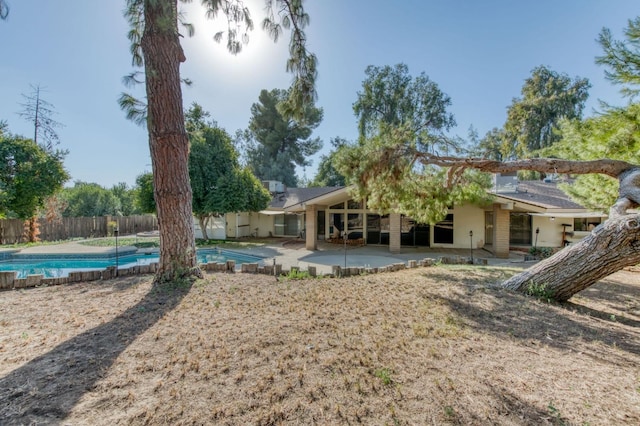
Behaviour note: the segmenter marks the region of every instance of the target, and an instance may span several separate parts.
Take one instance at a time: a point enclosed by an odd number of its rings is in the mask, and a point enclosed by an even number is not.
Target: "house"
[[[279,182],[265,180],[264,184],[270,191],[273,198],[267,209],[257,212],[228,213],[222,217],[213,218],[207,228],[208,238],[217,239],[252,237],[268,237],[272,236],[287,237],[300,237],[305,231],[305,211],[286,211],[289,207],[340,189],[344,190],[344,187],[287,188]],[[196,238],[202,238],[203,234],[195,220],[195,230]]]
[[[405,247],[425,246],[435,248],[484,248],[494,253],[497,257],[507,257],[511,248],[548,247],[561,247],[576,241],[585,236],[607,216],[602,213],[590,211],[573,202],[558,188],[556,182],[530,181],[518,181],[516,176],[499,176],[494,177],[494,202],[486,206],[467,204],[453,206],[444,220],[432,226],[418,223],[407,216],[397,213],[382,215],[367,208],[366,204],[352,199],[347,187],[301,188],[281,188],[273,193],[273,199],[268,209],[255,213],[227,214],[225,220],[226,237],[260,236],[285,236],[304,237],[306,249],[316,250],[318,241],[341,241],[344,236],[349,240],[368,245],[388,245],[391,253],[398,253]]]

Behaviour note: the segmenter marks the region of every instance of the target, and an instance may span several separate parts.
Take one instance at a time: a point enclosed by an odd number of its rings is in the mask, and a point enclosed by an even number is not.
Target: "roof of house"
[[[562,191],[558,188],[556,182],[530,181],[519,181],[517,185],[516,191],[510,192],[500,192],[495,195],[515,201],[526,203],[549,209],[585,209],[579,204],[574,202]]]
[[[544,209],[571,210],[585,210],[585,208],[577,203],[573,202],[564,192],[557,188],[557,182],[529,181],[519,181],[514,191],[502,192],[494,194],[503,199],[524,203]],[[285,192],[275,194],[269,206],[270,210],[282,210],[301,205],[304,203],[344,189],[346,187],[311,187],[309,188],[287,188]]]
[[[325,195],[334,191],[342,189],[344,187],[310,187],[306,188],[286,188],[285,192],[274,194],[273,198],[269,206],[270,209],[283,209],[291,207],[295,205],[300,204],[312,199]]]

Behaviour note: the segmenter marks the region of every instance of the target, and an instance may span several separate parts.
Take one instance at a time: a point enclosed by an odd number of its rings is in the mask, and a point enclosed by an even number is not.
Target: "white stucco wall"
[[[532,216],[532,246],[543,247],[562,247],[562,223],[568,223],[573,224],[573,218],[567,218],[551,220],[551,217],[539,216]],[[536,243],[536,236],[535,232],[537,228],[539,231]],[[567,229],[571,231],[572,227]]]
[[[250,236],[252,231],[250,225],[250,220],[249,213],[227,213],[226,216],[226,234],[228,238],[235,238],[246,237]]]
[[[209,239],[223,240],[226,239],[225,226],[225,217],[215,217],[210,219],[207,228],[207,235]],[[194,228],[195,238],[199,239],[204,238],[204,236],[199,224],[198,220],[194,218]]]
[[[252,233],[256,232],[257,227],[257,237],[268,237],[271,232],[272,236],[274,233],[274,215],[266,215],[255,212],[251,212],[253,213],[249,213],[250,221],[250,228]]]
[[[483,248],[485,240],[485,210],[475,205],[467,204],[465,205],[455,206],[453,210],[454,232],[454,241],[453,245],[447,244],[433,244],[433,232],[431,236],[432,242],[432,247],[443,247],[466,248],[470,248],[473,241],[473,248]],[[473,231],[473,239],[470,239],[469,231]]]
[[[582,231],[575,231],[574,227],[575,223],[574,217],[532,216],[532,233],[533,231],[532,245],[539,247],[563,247],[563,228],[562,224],[569,224],[572,226],[566,228],[567,233],[564,238],[571,243],[578,241],[590,234],[590,231],[586,230]],[[592,222],[596,225],[604,221],[606,218],[593,217],[588,219],[582,219]],[[536,228],[540,230],[538,236],[537,245],[535,239],[535,234]]]
[[[266,215],[255,212],[248,213],[230,213],[226,214],[226,234],[228,238],[245,237],[253,236],[256,232],[257,227],[257,237],[268,237],[270,234],[274,236],[274,220],[276,216],[272,215]]]

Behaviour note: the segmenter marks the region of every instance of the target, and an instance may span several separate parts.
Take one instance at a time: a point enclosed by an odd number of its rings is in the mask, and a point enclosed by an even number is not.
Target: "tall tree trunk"
[[[608,219],[578,243],[565,248],[549,258],[542,261],[503,283],[504,288],[525,292],[534,287],[545,292],[545,296],[561,301],[565,301],[580,291],[594,284],[599,280],[625,267],[640,264],[640,214],[632,214]]]
[[[179,42],[179,36],[177,28],[177,0],[145,0],[144,7],[145,26],[141,44],[145,63],[147,101],[148,105],[148,130],[154,180],[154,190],[160,234],[160,263],[155,282],[169,281],[185,276],[202,275],[197,267],[192,210],[192,197],[188,169],[189,140],[185,129],[180,76],[180,63],[186,60]]]

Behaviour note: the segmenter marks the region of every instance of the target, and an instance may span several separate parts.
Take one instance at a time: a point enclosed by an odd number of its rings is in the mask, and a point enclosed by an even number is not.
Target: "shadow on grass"
[[[175,308],[189,291],[190,285],[177,288],[153,288],[135,305],[129,308],[109,322],[89,330],[64,342],[45,354],[34,359],[0,379],[0,417],[2,425],[41,424],[56,424],[63,420],[86,392],[90,391],[107,372],[117,357],[140,335],[152,326],[168,312]]]
[[[614,275],[604,279],[595,285],[588,288],[577,294],[574,298],[570,299],[570,302],[580,303],[584,299],[592,300],[604,305],[612,310],[620,312],[630,311],[636,311],[640,312],[640,286],[629,284],[621,281]],[[640,275],[635,274],[636,277],[640,277]]]
[[[496,386],[490,382],[485,382],[480,384],[486,392],[483,396],[486,400],[491,402],[494,406],[498,415],[492,418],[488,418],[486,413],[478,410],[473,404],[467,405],[464,400],[455,401],[451,404],[448,417],[448,424],[510,424],[526,426],[534,426],[543,424],[550,425],[565,425],[569,424],[551,404],[546,408],[540,408],[528,401],[524,396],[516,394],[501,386]]]
[[[640,350],[639,328],[640,322],[626,316],[615,316],[615,321],[611,319],[612,315],[581,303],[571,302],[559,304],[542,302],[528,296],[496,287],[487,287],[482,278],[469,275],[455,282],[464,286],[469,297],[450,297],[431,295],[449,305],[453,311],[463,319],[466,325],[479,331],[510,339],[520,339],[527,345],[534,341],[540,344],[564,350],[576,350],[581,343],[598,342],[616,350],[602,354],[584,344],[579,350],[596,360],[617,365],[628,365],[635,364]],[[427,275],[432,279],[439,279],[451,281],[451,276],[445,273],[439,278],[437,272]],[[485,298],[482,304],[475,300],[476,296]],[[619,294],[615,297],[627,299]],[[636,292],[637,288],[628,287]],[[598,286],[607,285],[601,282]]]

